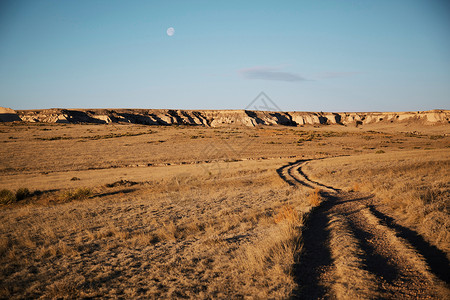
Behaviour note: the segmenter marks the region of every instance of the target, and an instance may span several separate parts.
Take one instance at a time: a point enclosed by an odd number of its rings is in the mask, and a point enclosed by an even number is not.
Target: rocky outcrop
[[[45,110],[27,110],[17,111],[18,117],[14,120],[21,120],[27,122],[72,123],[96,123],[100,124],[113,123],[129,123],[151,125],[191,125],[216,127],[226,125],[258,126],[259,125],[275,125],[294,126],[312,124],[324,124],[359,125],[383,122],[387,123],[398,122],[419,122],[423,124],[443,124],[450,123],[450,110],[441,110],[410,112],[368,112],[354,113],[304,112],[282,112],[239,110],[179,110],[157,109],[94,109],[90,110],[84,109],[75,110],[63,109],[47,109]]]
[[[13,110],[9,108],[6,108],[0,107],[0,122],[6,122],[21,121],[20,117],[17,115],[16,111]]]

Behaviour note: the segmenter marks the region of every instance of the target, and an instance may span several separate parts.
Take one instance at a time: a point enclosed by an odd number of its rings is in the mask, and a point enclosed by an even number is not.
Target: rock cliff
[[[15,111],[9,108],[6,108],[0,107],[0,122],[6,122],[21,121],[20,117],[19,117]]]
[[[215,127],[226,125],[242,125],[246,126],[271,125],[295,126],[309,124],[325,124],[358,125],[382,122],[388,123],[397,122],[419,122],[425,124],[450,123],[450,110],[440,110],[409,112],[360,112],[340,113],[318,112],[283,112],[236,110],[180,110],[158,109],[58,109],[32,110],[21,110],[16,112],[3,109],[0,114],[17,116],[13,117],[12,121],[21,120],[27,122],[70,123],[97,123],[101,124],[112,123],[130,123],[152,125],[194,125]]]

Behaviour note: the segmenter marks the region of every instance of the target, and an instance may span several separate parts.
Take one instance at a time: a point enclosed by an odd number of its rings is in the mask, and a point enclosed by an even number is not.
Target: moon
[[[169,27],[166,32],[168,36],[173,36],[175,32],[175,29],[173,27]]]

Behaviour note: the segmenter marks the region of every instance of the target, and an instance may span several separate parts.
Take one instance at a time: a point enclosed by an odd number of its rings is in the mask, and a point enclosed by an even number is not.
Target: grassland
[[[343,157],[330,159],[325,161],[315,161],[308,164],[306,170],[314,171],[313,178],[318,179],[327,184],[339,186],[348,190],[356,190],[367,193],[373,193],[393,212],[396,219],[406,226],[413,228],[432,244],[450,255],[450,218],[449,214],[450,194],[450,152],[447,148],[439,150],[412,151],[399,155],[395,153],[361,155],[356,158]]]
[[[302,257],[305,247],[302,235],[311,209],[323,205],[319,190],[314,191],[300,185],[290,186],[278,176],[277,169],[297,160],[312,160],[303,168],[310,178],[331,186],[375,195],[393,218],[417,233],[448,255],[448,209],[450,137],[444,135],[449,126],[416,127],[412,126],[380,127],[309,126],[303,127],[225,127],[213,128],[176,126],[41,124],[0,124],[0,189],[10,190],[13,197],[0,206],[0,298],[87,298],[92,297],[155,298],[287,298],[297,291],[301,292],[303,283],[295,270]],[[340,216],[333,216],[335,228],[348,228]],[[339,235],[333,235],[331,241],[339,241]],[[370,296],[371,288],[364,292]]]

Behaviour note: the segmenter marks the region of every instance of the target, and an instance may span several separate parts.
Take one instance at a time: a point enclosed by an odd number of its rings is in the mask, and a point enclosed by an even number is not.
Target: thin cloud
[[[349,77],[357,75],[361,73],[362,72],[325,72],[317,75],[318,78],[326,79],[337,78]]]
[[[240,75],[247,79],[255,79],[264,80],[279,81],[292,82],[305,81],[305,78],[297,74],[289,72],[282,72],[279,68],[267,67],[253,67],[239,70]]]

